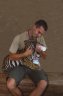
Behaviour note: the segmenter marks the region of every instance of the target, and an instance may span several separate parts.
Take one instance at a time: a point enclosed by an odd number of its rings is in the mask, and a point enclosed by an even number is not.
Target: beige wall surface
[[[48,52],[47,50],[48,55],[46,59],[46,60],[41,59],[41,64],[43,69],[48,72],[63,72],[63,0],[0,0],[0,66],[2,63],[3,58],[8,52],[8,50],[13,39],[15,35],[19,34],[24,31],[30,26],[38,19],[45,19],[48,23],[48,27],[49,27],[48,31],[45,36],[45,38],[48,48]]]

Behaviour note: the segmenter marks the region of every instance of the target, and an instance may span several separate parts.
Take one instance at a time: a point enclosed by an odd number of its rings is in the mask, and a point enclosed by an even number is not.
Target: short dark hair
[[[40,20],[42,19],[38,20],[35,22],[36,27],[41,27],[42,26],[46,32],[48,28],[47,22],[44,20]]]

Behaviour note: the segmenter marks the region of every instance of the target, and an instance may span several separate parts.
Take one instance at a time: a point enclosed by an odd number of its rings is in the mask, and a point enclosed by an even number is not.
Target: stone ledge
[[[48,72],[47,75],[48,73],[49,84],[59,85],[63,85],[63,73],[57,72]]]

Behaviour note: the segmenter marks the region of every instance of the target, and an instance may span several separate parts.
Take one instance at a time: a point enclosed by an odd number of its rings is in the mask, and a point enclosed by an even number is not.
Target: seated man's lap
[[[21,80],[26,76],[24,75],[28,75],[30,78],[35,84],[36,86],[37,84],[40,80],[44,80],[48,81],[48,79],[47,75],[44,71],[43,69],[39,70],[35,70],[28,68],[24,66],[20,66],[15,68],[9,73],[8,77],[11,78],[15,79],[17,86]]]

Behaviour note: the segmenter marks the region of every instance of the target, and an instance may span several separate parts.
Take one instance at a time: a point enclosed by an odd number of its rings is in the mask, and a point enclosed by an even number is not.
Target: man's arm
[[[30,49],[28,48],[25,52],[21,53],[17,54],[19,53],[10,53],[9,55],[9,59],[14,60],[19,60],[19,59],[27,57],[31,55],[32,53],[32,49]]]

